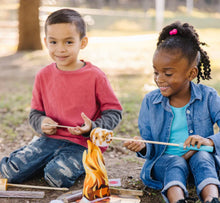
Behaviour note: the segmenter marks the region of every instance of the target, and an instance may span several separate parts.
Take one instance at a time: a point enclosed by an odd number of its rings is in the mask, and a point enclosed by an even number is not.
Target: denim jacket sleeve
[[[145,140],[152,140],[151,136],[150,121],[149,123],[150,118],[149,105],[148,106],[147,94],[143,100],[139,114],[138,124],[141,137]],[[146,143],[146,155],[143,156],[143,155],[139,153],[138,156],[139,156],[146,159],[151,159],[153,156],[154,152],[154,148],[152,144]]]
[[[212,91],[209,96],[209,108],[213,123],[216,123],[220,129],[220,98],[217,93],[216,91]],[[212,140],[213,140],[215,149],[215,153],[218,155],[220,155],[220,132],[217,133],[212,135],[206,137]]]

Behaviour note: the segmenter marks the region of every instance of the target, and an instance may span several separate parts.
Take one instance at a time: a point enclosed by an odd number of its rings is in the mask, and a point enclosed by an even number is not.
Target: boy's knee
[[[63,187],[63,182],[61,178],[60,180],[60,176],[54,176],[54,174],[52,173],[49,172],[51,171],[45,171],[44,176],[45,181],[51,186],[54,187]]]
[[[81,175],[80,172],[73,169],[71,169],[64,165],[61,166],[63,167],[51,165],[49,164],[44,170],[44,177],[46,181],[50,186],[57,187],[71,187],[75,182],[77,178]]]
[[[0,172],[3,177],[8,179],[8,182],[13,182],[18,183],[22,182],[22,178],[20,174],[20,171],[16,163],[12,162],[13,161],[8,161],[8,159],[9,158],[5,157],[1,160],[0,165]]]

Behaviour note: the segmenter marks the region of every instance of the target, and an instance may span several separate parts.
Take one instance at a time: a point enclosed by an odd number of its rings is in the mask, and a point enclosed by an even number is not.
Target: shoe
[[[206,203],[220,203],[220,200],[219,202],[218,198],[213,198],[211,202],[209,201],[204,202]]]
[[[188,202],[184,199],[180,199],[182,200],[179,200],[175,203],[186,203]]]

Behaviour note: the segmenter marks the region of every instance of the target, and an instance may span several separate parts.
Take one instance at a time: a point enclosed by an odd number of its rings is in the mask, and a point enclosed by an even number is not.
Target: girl
[[[198,35],[192,26],[186,23],[175,22],[165,27],[160,34],[155,52],[153,58],[154,79],[158,89],[147,94],[142,103],[139,116],[139,128],[142,139],[149,140],[173,143],[184,143],[184,147],[197,144],[198,149],[202,145],[213,146],[215,152],[211,153],[204,151],[192,151],[171,146],[162,145],[146,144],[139,142],[125,142],[124,144],[128,149],[138,152],[138,155],[146,159],[146,161],[141,172],[141,178],[146,186],[156,189],[162,189],[162,194],[166,202],[175,203],[184,203],[188,194],[186,189],[187,179],[190,172],[193,176],[198,196],[206,203],[210,203],[219,202],[218,197],[219,193],[218,188],[220,184],[218,177],[219,164],[218,159],[220,152],[220,133],[214,134],[213,128],[213,124],[216,123],[220,126],[220,98],[214,89],[201,84],[195,84],[191,81],[197,77],[197,83],[201,80],[207,80],[211,78],[210,73],[210,62],[206,52],[200,47],[206,43],[200,42]]]

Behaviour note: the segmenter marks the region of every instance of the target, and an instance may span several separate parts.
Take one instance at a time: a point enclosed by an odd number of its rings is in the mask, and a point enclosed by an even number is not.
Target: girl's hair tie
[[[171,35],[176,35],[178,33],[177,29],[173,28],[175,29],[173,29],[168,33]]]

